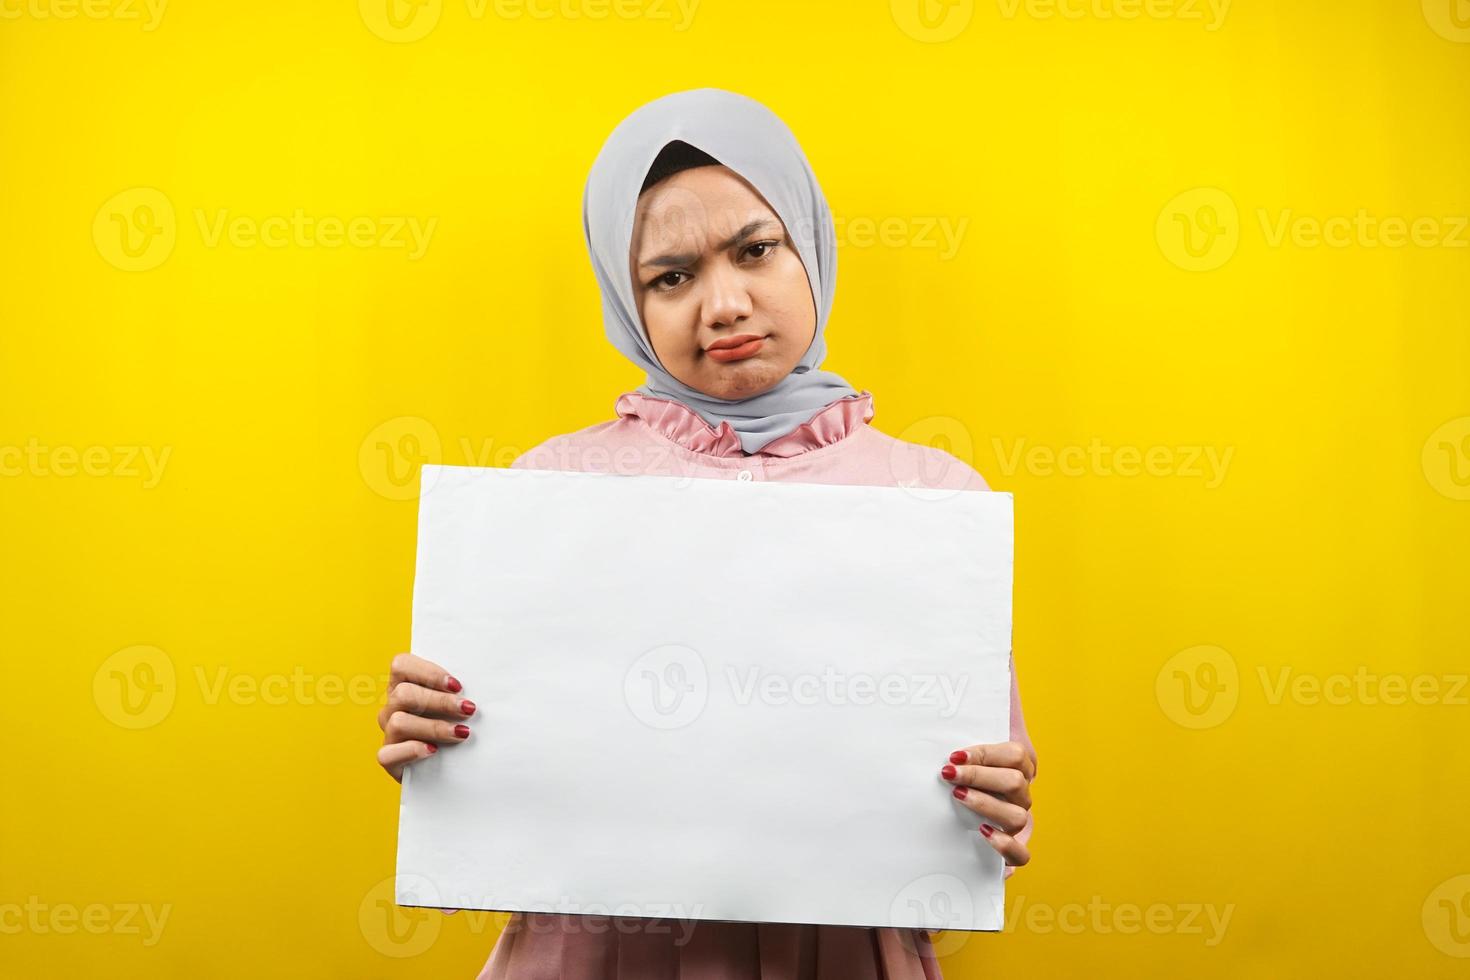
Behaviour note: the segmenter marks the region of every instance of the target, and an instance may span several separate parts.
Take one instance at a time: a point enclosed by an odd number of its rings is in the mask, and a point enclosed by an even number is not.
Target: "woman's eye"
[[[655,288],[664,289],[670,289],[675,287],[681,283],[678,281],[669,281],[670,277],[675,277],[685,275],[680,272],[669,272],[658,277],[651,283]]]
[[[754,243],[747,248],[752,249],[767,249],[759,255],[754,255],[753,258],[759,261],[768,257],[771,253],[780,243],[773,240]]]

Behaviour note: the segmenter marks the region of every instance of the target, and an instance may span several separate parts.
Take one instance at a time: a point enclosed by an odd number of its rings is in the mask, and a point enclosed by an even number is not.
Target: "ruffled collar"
[[[627,391],[618,397],[614,408],[619,418],[634,418],[690,451],[720,457],[745,457],[738,435],[728,422],[722,421],[718,429],[712,427],[694,411],[681,402]],[[874,416],[871,392],[864,391],[857,395],[845,397],[829,405],[791,432],[769,443],[753,456],[791,457],[843,440]]]

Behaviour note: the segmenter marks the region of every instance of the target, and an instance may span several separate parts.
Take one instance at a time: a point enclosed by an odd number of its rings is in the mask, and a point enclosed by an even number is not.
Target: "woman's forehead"
[[[722,243],[754,224],[771,223],[779,227],[780,219],[762,197],[747,183],[725,168],[699,168],[709,172],[685,171],[668,178],[648,190],[640,197],[636,211],[632,244],[635,250],[641,245],[683,243],[692,244],[691,239],[707,239]]]

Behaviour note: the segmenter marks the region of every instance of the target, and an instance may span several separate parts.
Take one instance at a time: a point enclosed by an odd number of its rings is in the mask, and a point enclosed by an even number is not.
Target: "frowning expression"
[[[639,198],[629,255],[638,311],[660,364],[677,380],[707,395],[731,401],[748,398],[773,388],[797,366],[815,338],[816,308],[806,270],[781,220],[753,187],[726,166],[709,165],[680,171],[651,186]]]

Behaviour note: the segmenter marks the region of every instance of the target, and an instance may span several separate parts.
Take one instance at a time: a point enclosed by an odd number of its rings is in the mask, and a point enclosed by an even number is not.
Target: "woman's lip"
[[[706,350],[707,356],[720,363],[725,363],[744,359],[753,356],[761,350],[765,339],[758,337],[736,347],[715,348]]]

